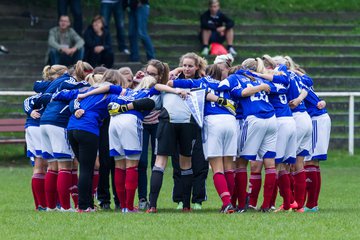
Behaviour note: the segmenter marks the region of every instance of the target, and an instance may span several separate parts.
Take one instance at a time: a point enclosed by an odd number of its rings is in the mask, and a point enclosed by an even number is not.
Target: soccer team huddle
[[[217,56],[213,64],[208,65],[206,60],[194,53],[187,53],[180,57],[179,67],[170,71],[168,65],[158,60],[151,60],[133,76],[129,67],[117,70],[100,67],[94,68],[86,62],[79,61],[71,69],[61,65],[46,66],[43,70],[43,80],[34,82],[34,89],[37,94],[24,100],[24,109],[27,115],[26,128],[27,155],[34,160],[34,171],[32,179],[32,188],[36,210],[42,211],[68,211],[95,212],[94,201],[99,179],[99,158],[103,154],[109,154],[115,161],[114,183],[121,212],[139,212],[134,205],[135,194],[139,183],[138,165],[143,149],[143,123],[156,122],[155,159],[151,171],[149,200],[145,206],[146,213],[158,213],[157,202],[162,185],[164,172],[169,156],[178,159],[179,166],[180,198],[182,212],[191,212],[191,198],[195,175],[194,161],[204,161],[207,169],[211,168],[215,188],[221,201],[220,213],[242,213],[250,209],[265,212],[276,211],[317,212],[319,195],[321,186],[320,161],[326,160],[330,136],[331,121],[326,109],[326,102],[320,99],[314,91],[312,79],[288,56],[248,58],[237,66],[232,66],[233,58],[230,54]],[[256,206],[262,180],[262,167],[265,171],[262,205]],[[274,207],[278,191],[283,200],[280,207]],[[189,105],[189,99],[195,99],[195,108]],[[248,179],[248,165],[250,165],[250,175]],[[71,198],[75,204],[72,209]]]

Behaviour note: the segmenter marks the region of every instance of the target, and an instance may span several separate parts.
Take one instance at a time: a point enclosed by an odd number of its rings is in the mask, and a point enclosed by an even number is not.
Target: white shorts
[[[327,113],[319,116],[316,116],[311,118],[312,122],[312,153],[311,155],[306,157],[304,161],[317,160],[327,160],[327,153],[330,139],[331,125],[331,120],[328,114]]]
[[[279,117],[278,119],[277,117],[278,134],[276,146],[276,155],[275,160],[277,164],[281,163],[285,163],[294,164],[296,161],[296,143],[297,139],[296,134],[296,125],[295,120],[291,117]]]
[[[244,123],[242,130],[241,142],[240,151],[241,151],[240,156],[241,158],[249,160],[256,160],[258,154],[259,159],[268,158],[275,158],[276,153],[277,129],[277,122],[275,116],[267,119],[261,119],[252,115],[247,117]]]
[[[110,156],[112,156],[117,160],[124,159],[135,160],[139,160],[142,150],[142,136],[143,132],[142,121],[138,119],[138,117],[132,114],[120,114],[115,116],[111,117],[109,128],[109,136]]]
[[[240,152],[241,146],[241,142],[242,130],[244,122],[244,120],[242,119],[237,119],[237,156],[235,157],[240,157],[240,156],[241,150]]]
[[[74,156],[73,152],[67,138],[67,130],[64,128],[52,125],[40,125],[41,135],[41,145],[42,157],[50,162],[55,161],[71,161]]]
[[[210,115],[206,116],[204,120],[203,135],[203,146],[205,158],[214,157],[230,156],[235,157],[237,154],[237,121],[233,115],[225,114],[221,114],[217,115]]]
[[[294,114],[293,112],[293,117],[296,123],[297,138],[297,142],[296,147],[297,148],[296,152],[297,156],[307,156],[311,154],[311,150],[312,132],[312,122],[310,117],[307,112],[295,112]]]
[[[25,135],[27,150],[27,157],[32,158],[42,157],[41,156],[41,136],[40,127],[38,126],[30,126],[25,129]]]

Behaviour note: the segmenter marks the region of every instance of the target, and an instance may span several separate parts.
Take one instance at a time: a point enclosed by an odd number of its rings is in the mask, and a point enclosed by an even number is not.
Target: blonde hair
[[[53,66],[48,65],[43,68],[42,75],[44,80],[51,80],[51,81],[57,78],[65,73],[68,69],[66,66],[62,65],[51,65]]]
[[[267,54],[266,54],[262,56],[262,58],[265,68],[270,69],[268,68],[272,69],[276,68],[276,64],[277,65],[275,61]]]
[[[106,67],[102,66],[98,66],[94,68],[93,73],[94,74],[104,74],[106,70],[108,70]]]
[[[119,85],[123,87],[123,88],[127,88],[127,82],[123,76],[118,72],[118,70],[117,70],[110,69],[106,70],[101,81],[101,83],[108,82],[115,85]]]
[[[102,82],[103,75],[101,74],[90,74],[86,76],[85,81],[87,81],[91,86],[95,86]]]
[[[217,64],[213,64],[208,66],[207,65],[206,71],[206,75],[210,76],[212,78],[217,80],[221,80],[222,72],[220,68]]]
[[[154,86],[157,82],[155,78],[151,76],[145,76],[140,82],[134,89],[134,91],[137,91],[143,89],[148,89]]]
[[[158,82],[162,84],[166,84],[168,82],[169,78],[169,72],[170,72],[168,64],[155,59],[153,59],[149,61],[148,62],[145,68],[146,70],[149,65],[150,65],[156,68],[158,72],[159,77],[159,81]]]
[[[75,65],[75,71],[74,76],[77,81],[81,81],[85,79],[85,78],[88,74],[93,72],[93,68],[89,63],[79,60]]]
[[[130,75],[132,79],[134,75],[133,74],[132,70],[128,67],[122,67],[118,69],[119,73],[123,75]]]
[[[208,4],[210,8],[213,4],[217,4],[216,3],[220,4],[219,0],[209,0]]]
[[[180,57],[180,62],[179,66],[182,67],[184,59],[189,58],[189,59],[193,59],[195,63],[195,65],[198,69],[196,72],[199,76],[200,77],[205,75],[206,68],[208,64],[207,65],[207,60],[201,57],[195,53],[194,52],[190,52],[185,54]]]
[[[264,63],[261,58],[255,58],[257,59],[251,58],[247,58],[249,59],[244,60],[241,65],[242,65],[242,68],[255,71],[259,73],[263,73],[265,72],[265,68]]]

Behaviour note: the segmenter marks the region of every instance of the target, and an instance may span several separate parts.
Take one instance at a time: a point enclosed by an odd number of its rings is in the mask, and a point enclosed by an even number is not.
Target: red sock
[[[237,199],[238,197],[237,188],[235,178],[234,176],[234,191],[232,196],[231,197],[231,202],[233,206],[236,206]]]
[[[36,206],[36,209],[40,206],[45,209],[46,205],[45,186],[45,174],[41,173],[36,173],[38,174],[34,174],[32,178],[32,188],[35,202]]]
[[[304,205],[305,196],[306,190],[306,175],[304,169],[302,169],[294,173],[294,198],[295,200],[298,204],[298,209],[302,208]]]
[[[129,210],[133,210],[134,208],[134,203],[135,193],[138,186],[138,171],[137,167],[131,167],[126,169],[125,189],[126,191],[126,208]]]
[[[234,193],[235,181],[234,170],[226,170],[224,173],[226,180],[229,192],[232,197]]]
[[[290,187],[291,194],[290,198],[290,202],[293,203],[295,201],[294,194],[294,177],[293,173],[289,173]]]
[[[68,209],[71,207],[70,202],[70,189],[72,186],[72,174],[70,169],[60,169],[59,172],[57,182],[57,188],[60,204],[63,209]]]
[[[71,196],[73,200],[75,209],[76,208],[78,208],[78,170],[76,169],[72,169],[72,186],[70,190],[71,192]]]
[[[312,165],[307,165],[306,167],[305,165],[306,180],[306,184],[307,198],[306,207],[308,208],[312,208],[316,206],[316,197],[318,186],[318,181],[317,170],[316,166]]]
[[[318,181],[316,192],[315,202],[315,206],[318,206],[318,201],[321,188],[321,173],[320,168],[321,167],[317,166],[317,183]]]
[[[31,185],[33,197],[34,199],[35,208],[37,211],[39,203],[38,202],[36,195],[35,185],[34,181],[34,177],[35,173],[32,177]]]
[[[49,170],[48,170],[45,176],[45,188],[46,202],[46,206],[51,209],[55,209],[56,208],[57,200],[57,183],[58,173],[57,171]]]
[[[249,201],[249,205],[256,207],[257,205],[258,197],[261,187],[262,180],[261,173],[259,173],[251,172],[250,178],[249,181],[249,197],[250,195]]]
[[[126,202],[125,185],[126,171],[125,169],[115,168],[114,184],[115,184],[116,191],[120,204],[121,208],[126,208]]]
[[[276,206],[276,200],[278,192],[278,178],[276,177],[273,191],[270,203],[270,207],[275,206]]]
[[[226,179],[223,173],[219,172],[218,172],[213,175],[213,177],[214,185],[222,201],[223,205],[223,207],[229,205],[227,204],[231,203],[230,199],[230,195],[227,184]]]
[[[97,191],[99,179],[99,170],[94,170],[93,176],[92,189],[92,195],[94,196]]]
[[[263,196],[264,198],[263,203],[261,208],[265,209],[269,209],[271,207],[270,204],[274,189],[276,180],[276,172],[275,168],[266,168],[265,171],[265,176],[264,189]]]
[[[287,210],[290,208],[291,200],[291,193],[290,184],[289,173],[285,170],[283,170],[279,172],[278,183],[280,193],[283,199],[283,207],[286,211]]]
[[[247,169],[245,168],[239,168],[235,170],[235,180],[237,188],[238,204],[238,208],[240,209],[244,209],[246,204],[247,192]]]

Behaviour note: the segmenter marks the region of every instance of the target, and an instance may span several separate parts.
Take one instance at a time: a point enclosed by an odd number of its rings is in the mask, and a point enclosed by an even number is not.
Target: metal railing
[[[350,155],[354,155],[354,120],[355,97],[360,97],[360,92],[317,92],[317,95],[321,97],[349,97],[349,117],[348,122],[349,126],[348,139],[348,151]],[[0,91],[0,96],[30,96],[35,94],[35,92],[31,91]]]

